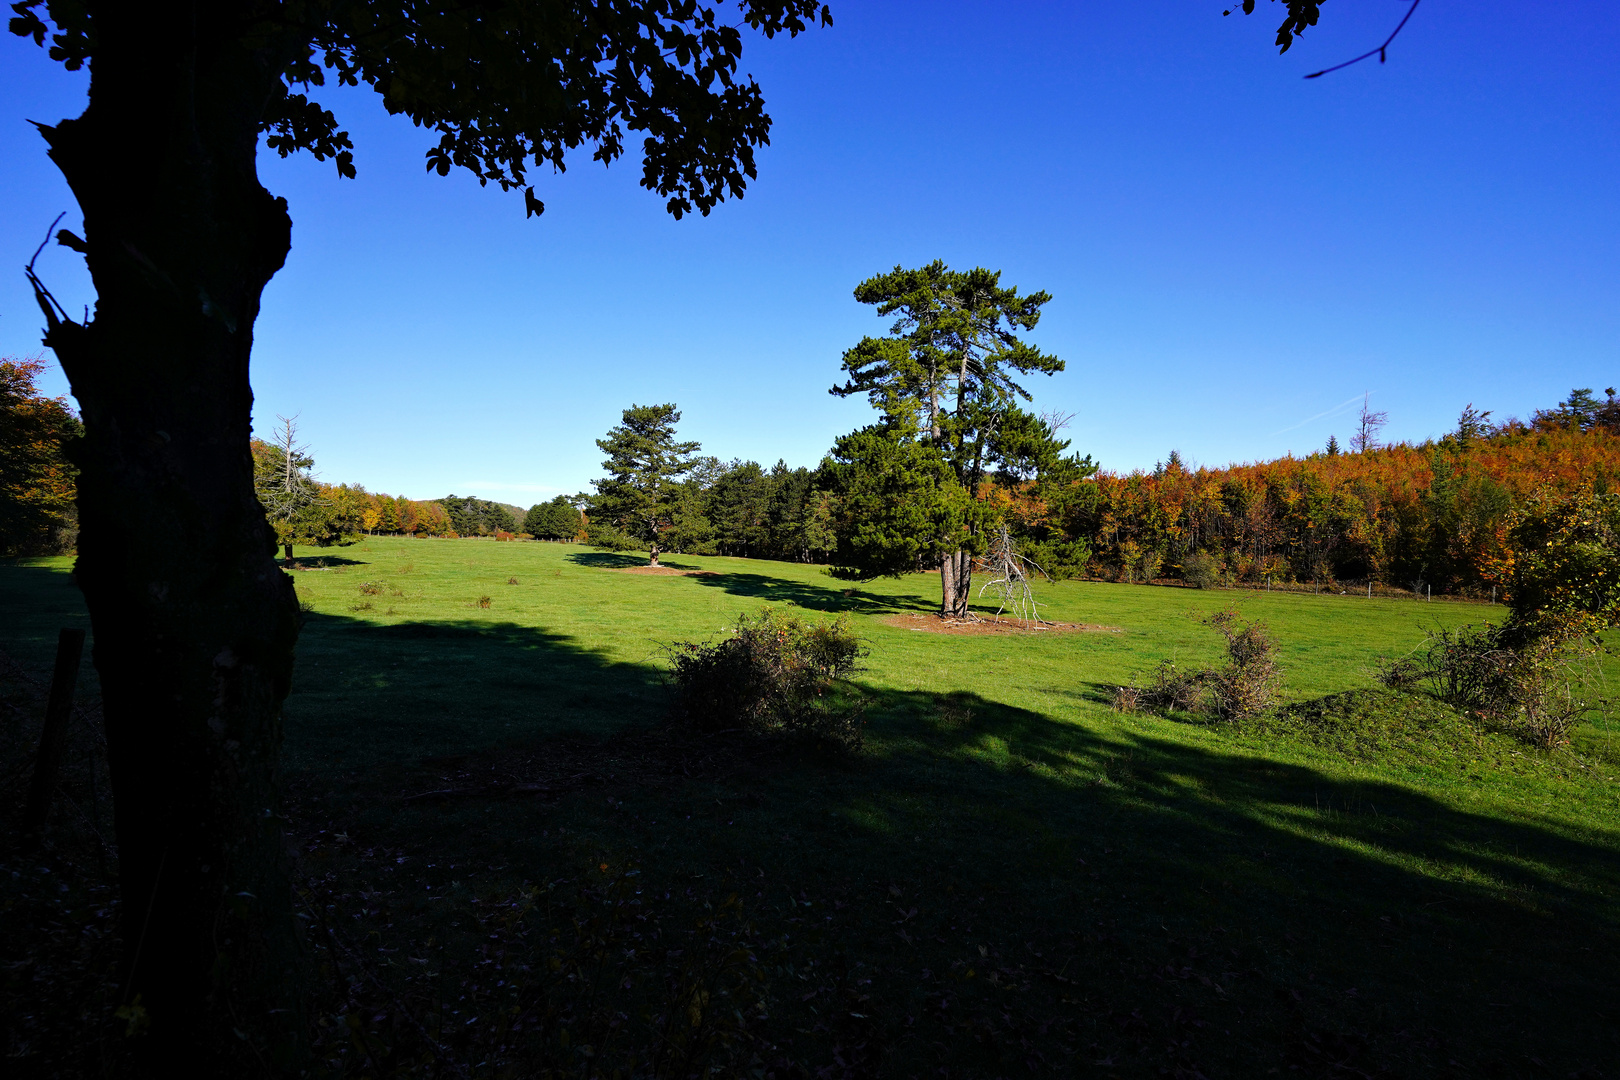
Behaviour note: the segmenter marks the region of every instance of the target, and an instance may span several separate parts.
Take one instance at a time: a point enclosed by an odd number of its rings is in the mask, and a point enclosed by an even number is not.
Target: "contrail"
[[[1353,397],[1329,409],[1276,432],[1271,433],[1271,437],[1295,430],[1317,420],[1333,415],[1357,400]]]

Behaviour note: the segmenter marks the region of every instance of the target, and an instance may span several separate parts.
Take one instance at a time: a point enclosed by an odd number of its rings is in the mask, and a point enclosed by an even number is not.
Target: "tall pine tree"
[[[594,482],[598,494],[591,500],[592,519],[610,524],[622,533],[648,548],[650,566],[657,566],[663,538],[673,521],[680,480],[692,467],[691,456],[701,448],[697,442],[676,442],[675,429],[682,415],[673,403],[653,406],[633,406],[622,413],[622,423],[609,431],[606,437],[595,442],[608,457],[602,464],[608,475]]]
[[[1049,293],[1023,295],[1000,284],[1000,272],[979,267],[960,273],[937,261],[919,269],[896,268],[859,284],[856,299],[896,318],[887,337],[868,337],[843,355],[848,380],[830,391],[839,397],[865,393],[884,421],[839,441],[833,474],[847,490],[840,559],[851,573],[890,573],[900,552],[910,550],[914,558],[938,560],[942,583],[942,615],[965,616],[970,595],[972,556],[979,547],[985,521],[972,496],[988,472],[1009,455],[1002,435],[1017,433],[1017,457],[1028,456],[1032,431],[1057,446],[1050,428],[1017,406],[1031,397],[1017,378],[1034,373],[1053,374],[1064,369],[1064,362],[1023,341],[1018,333],[1035,328]],[[905,535],[923,522],[945,533]],[[906,477],[917,481],[912,495],[903,494]],[[940,485],[947,475],[960,495]],[[862,521],[852,519],[852,506],[861,506]],[[889,491],[887,499],[870,497],[878,491]]]

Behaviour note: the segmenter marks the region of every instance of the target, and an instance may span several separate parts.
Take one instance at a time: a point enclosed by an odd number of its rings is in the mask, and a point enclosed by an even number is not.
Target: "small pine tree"
[[[1339,455],[1341,451],[1335,435],[1330,434],[1325,449],[1326,456],[1335,457]]]

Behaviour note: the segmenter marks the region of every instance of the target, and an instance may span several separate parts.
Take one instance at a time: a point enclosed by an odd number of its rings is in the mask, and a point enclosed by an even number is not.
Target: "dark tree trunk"
[[[76,572],[91,614],[105,713],[119,853],[125,954],[120,1003],[133,1006],[133,1046],[146,1071],[291,1072],[302,1053],[301,963],[275,781],[283,699],[290,685],[298,612],[290,579],[274,565],[275,542],[252,488],[249,353],[262,290],[290,249],[290,219],[255,177],[258,122],[284,58],[272,40],[245,46],[234,37],[251,23],[238,7],[187,2],[100,5],[89,107],[81,117],[42,130],[83,211],[97,305],[88,325],[52,320],[45,342],[56,352],[82,410],[86,433],[71,450],[79,469],[79,555]]]
[[[283,545],[284,559],[287,565],[291,566],[294,562],[293,545],[290,543]]]
[[[970,554],[966,551],[957,551],[943,556],[941,562],[942,596],[941,614],[947,617],[960,618],[968,616],[968,605],[970,596],[972,563]]]

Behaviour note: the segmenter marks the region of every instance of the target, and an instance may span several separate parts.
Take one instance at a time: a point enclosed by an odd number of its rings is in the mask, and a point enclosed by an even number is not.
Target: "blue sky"
[[[424,172],[424,134],[385,114],[366,91],[324,95],[356,137],[358,181],[305,157],[261,156],[263,182],[292,203],[294,251],[266,293],[253,364],[257,424],[295,413],[324,478],[419,498],[468,493],[523,504],[586,488],[601,462],[594,443],[631,403],[678,402],[684,435],[718,456],[814,465],[836,436],[868,421],[866,403],[830,398],[842,351],[884,324],[850,297],[862,277],[935,259],[1002,269],[1004,282],[1054,294],[1033,340],[1067,361],[1067,371],[1034,386],[1037,408],[1074,412],[1073,443],[1111,469],[1150,468],[1173,448],[1205,465],[1305,452],[1349,434],[1363,392],[1391,416],[1387,436],[1414,440],[1445,432],[1465,404],[1523,416],[1579,387],[1620,384],[1620,14],[1603,2],[1424,2],[1382,66],[1372,61],[1311,82],[1300,76],[1376,45],[1406,10],[1405,0],[1337,0],[1286,57],[1271,47],[1276,5],[1244,19],[1207,0],[1057,3],[834,3],[835,26],[792,41],[750,39],[743,64],[762,84],[776,125],[748,195],[705,218],[669,219],[628,160],[606,171],[581,156],[564,175],[538,177],[546,215],[525,222],[521,196]],[[85,81],[54,66],[29,41],[0,41],[0,266],[0,356],[37,353],[40,317],[19,273],[52,219],[74,204],[26,119],[53,121],[81,110]],[[54,246],[40,259],[44,276],[70,308],[94,301],[80,259]]]

